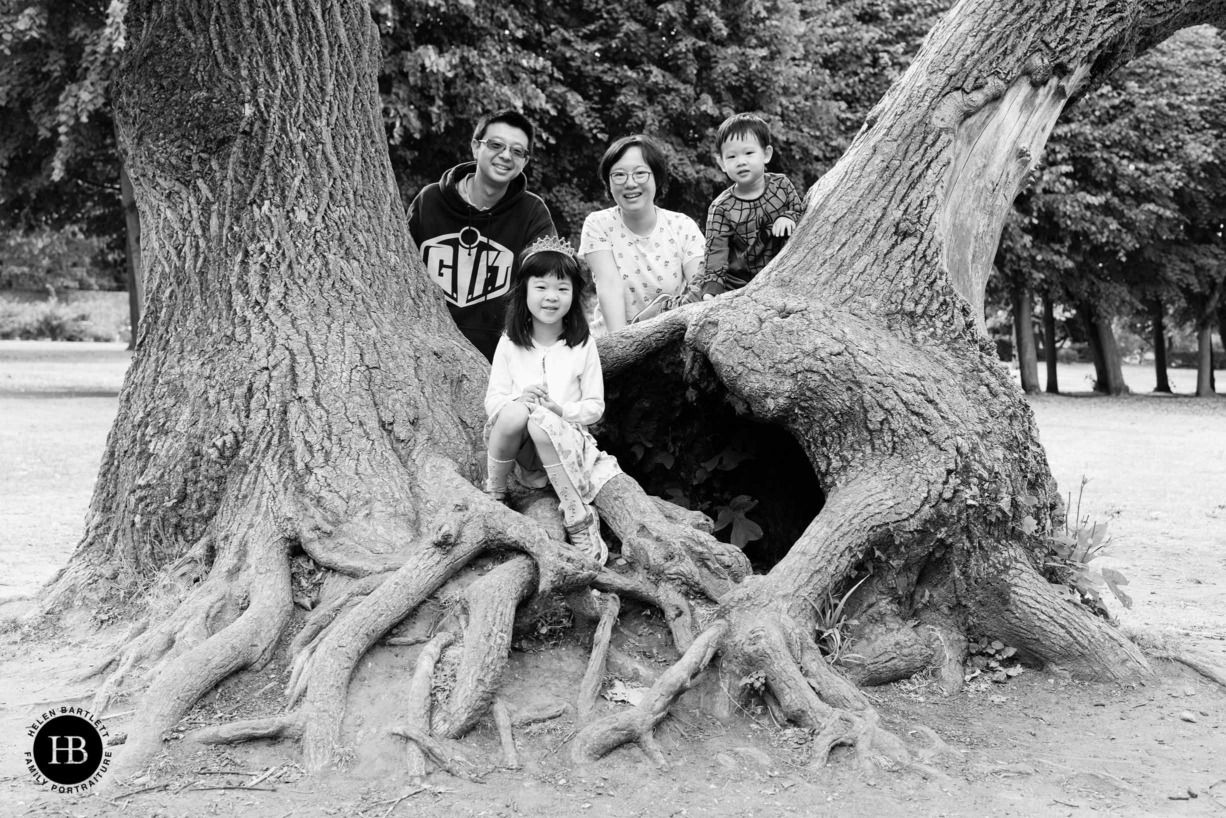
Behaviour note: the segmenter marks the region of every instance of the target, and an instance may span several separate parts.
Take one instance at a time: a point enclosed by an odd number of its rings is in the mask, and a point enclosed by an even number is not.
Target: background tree
[[[1165,381],[1165,366],[1157,340],[1169,304],[1194,301],[1200,306],[1193,319],[1199,328],[1212,323],[1212,296],[1220,268],[1214,264],[1224,219],[1221,198],[1224,136],[1220,99],[1226,92],[1226,50],[1219,30],[1205,26],[1181,32],[1128,66],[1076,104],[1054,132],[1035,186],[1018,200],[1018,216],[1003,236],[997,261],[1013,280],[1046,281],[1059,289],[1057,299],[1078,307],[1094,354],[1100,391],[1115,392],[1123,389],[1109,317],[1144,309],[1153,316],[1159,386]]]
[[[977,314],[1004,219],[1067,98],[1184,25],[1226,18],[1226,2],[1153,2],[1125,17],[1108,1],[1046,8],[1004,0],[964,0],[940,23],[911,67],[875,108],[845,155],[810,192],[807,214],[771,271],[735,294],[673,312],[602,343],[613,424],[630,419],[628,405],[671,406],[681,397],[699,422],[678,433],[728,437],[780,429],[810,464],[820,511],[770,571],[753,575],[744,554],[711,538],[699,516],[648,498],[628,476],[612,480],[595,500],[628,566],[602,570],[558,541],[557,515],[526,497],[525,515],[489,500],[476,488],[485,364],[451,324],[438,291],[424,281],[391,177],[375,80],[381,53],[366,4],[324,0],[271,11],[264,4],[137,1],[125,18],[130,41],[116,85],[116,109],[144,227],[151,299],[78,551],[43,599],[48,607],[139,592],[156,583],[177,606],[150,619],[109,667],[96,706],[149,680],[110,782],[123,781],[202,694],[237,669],[267,663],[294,615],[292,565],[312,562],[330,574],[325,597],[294,638],[289,713],[209,732],[210,740],[298,734],[311,770],[336,758],[350,673],[372,643],[483,551],[505,557],[463,595],[469,614],[419,660],[423,681],[444,643],[454,640],[455,686],[431,708],[428,689],[405,735],[430,748],[428,730],[461,735],[492,699],[518,602],[531,595],[587,590],[633,595],[663,609],[682,656],[635,709],[587,724],[573,742],[575,759],[588,760],[630,740],[658,758],[651,730],[678,694],[715,659],[732,679],[760,678],[786,718],[813,729],[818,759],[838,743],[852,745],[863,762],[920,763],[916,751],[880,725],[870,701],[849,680],[882,682],[933,667],[949,688],[961,683],[967,633],[999,637],[1032,664],[1056,663],[1080,679],[1129,679],[1151,673],[1138,648],[1041,574],[1049,533],[1064,515],[1029,409],[979,333]],[[858,670],[829,666],[812,639],[819,600],[856,584]]]
[[[94,261],[111,284],[126,284],[131,292],[137,292],[138,266],[125,267],[125,257],[136,262],[127,245],[130,235],[140,235],[134,211],[126,218],[121,189],[124,172],[118,152],[109,99],[109,86],[123,43],[122,6],[89,0],[67,3],[44,0],[6,0],[0,8],[0,118],[6,126],[0,133],[0,228],[9,233],[9,242],[46,241],[45,234],[65,231],[105,241],[105,251]],[[139,301],[132,301],[133,338],[139,317]]]

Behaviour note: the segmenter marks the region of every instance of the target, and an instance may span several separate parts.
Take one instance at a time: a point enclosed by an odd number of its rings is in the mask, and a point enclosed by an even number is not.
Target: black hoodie
[[[409,231],[423,258],[427,276],[443,289],[452,317],[463,334],[491,361],[504,325],[505,305],[520,252],[541,235],[557,235],[547,208],[539,197],[527,191],[523,174],[512,180],[504,197],[486,211],[472,207],[460,194],[456,185],[476,170],[476,162],[468,162],[446,171],[438,182],[423,188],[409,206]]]

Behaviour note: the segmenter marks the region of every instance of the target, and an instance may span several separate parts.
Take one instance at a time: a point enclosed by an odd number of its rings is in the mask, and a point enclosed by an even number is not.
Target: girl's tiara
[[[521,257],[521,263],[536,253],[545,252],[557,252],[574,259],[575,253],[568,241],[552,235],[546,235],[538,238],[525,249]]]

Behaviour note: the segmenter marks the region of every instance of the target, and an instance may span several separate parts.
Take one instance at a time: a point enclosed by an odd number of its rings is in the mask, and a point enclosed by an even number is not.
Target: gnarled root
[[[408,710],[405,725],[421,733],[428,733],[431,705],[431,684],[434,670],[444,649],[454,641],[454,635],[449,632],[441,632],[431,639],[420,653],[410,685]],[[411,778],[418,778],[426,774],[425,759],[421,745],[411,740],[406,751],[406,770]]]
[[[664,672],[637,707],[602,718],[582,729],[572,744],[572,759],[577,763],[594,762],[622,744],[636,741],[657,766],[667,767],[668,763],[654,737],[654,728],[664,719],[675,700],[691,686],[715,655],[727,625],[721,621],[704,631],[677,662]]]
[[[593,638],[593,648],[579,691],[577,702],[579,721],[586,721],[594,708],[605,672],[605,668],[609,650],[612,630],[620,611],[620,601],[616,594],[607,593],[603,594],[593,591],[588,602],[598,617],[598,621]]]
[[[456,681],[445,704],[434,713],[433,728],[434,733],[451,738],[462,736],[485,714],[492,702],[495,691],[509,661],[509,650],[516,609],[535,587],[536,575],[534,563],[527,556],[515,555],[469,585],[463,595],[468,621],[463,630],[463,644],[456,674]]]
[[[1033,568],[1022,549],[1014,544],[1003,544],[964,559],[962,576],[965,587],[961,594],[977,611],[980,630],[1016,648],[1020,659],[1031,663],[1056,665],[1079,679],[1093,681],[1124,681],[1151,677],[1153,672],[1140,649],[1115,628],[1080,605],[1068,602]]]
[[[252,500],[242,504],[233,516],[220,515],[235,522],[233,540],[226,553],[233,556],[231,567],[241,577],[237,588],[246,595],[246,607],[237,618],[163,666],[142,698],[125,744],[104,786],[110,786],[133,775],[160,746],[165,732],[172,728],[209,689],[240,668],[265,664],[289,620],[292,604],[286,544],[271,522],[271,516],[263,506],[262,493],[252,490]],[[230,556],[215,565],[211,576],[226,575]],[[206,598],[215,599],[210,591]],[[212,612],[214,602],[207,607]]]
[[[666,581],[682,589],[716,600],[751,573],[749,561],[740,550],[688,524],[675,522],[664,515],[657,501],[647,495],[633,479],[625,475],[618,475],[605,484],[594,500],[602,516],[622,542],[622,553],[627,561],[641,569],[653,581]]]
[[[814,730],[812,763],[814,767],[824,767],[832,750],[839,745],[850,746],[866,775],[874,775],[878,766],[918,769],[926,774],[937,775],[918,762],[902,740],[880,726],[876,712],[863,694],[829,667],[815,646],[788,617],[777,612],[748,611],[735,614],[725,648],[723,664],[736,673],[757,673],[775,699],[781,715],[789,721]]]
[[[231,744],[260,739],[296,739],[301,737],[304,725],[301,719],[293,714],[266,718],[245,720],[237,723],[213,726],[199,729],[191,732],[184,738],[204,744]]]

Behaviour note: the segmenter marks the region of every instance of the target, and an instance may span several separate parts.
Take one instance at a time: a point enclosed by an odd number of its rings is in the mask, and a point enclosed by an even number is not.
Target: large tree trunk
[[[1152,337],[1156,383],[1155,392],[1168,394],[1172,392],[1168,377],[1167,343],[1165,329],[1165,306],[1160,298],[1155,298],[1150,301],[1150,306]]]
[[[1032,294],[1028,285],[1013,287],[1013,314],[1018,362],[1022,388],[1025,393],[1034,394],[1040,391],[1038,380],[1037,357],[1033,325]]]
[[[300,735],[309,769],[323,768],[336,754],[350,673],[369,646],[481,552],[496,547],[529,554],[535,571],[509,565],[476,592],[446,590],[470,610],[456,637],[456,685],[429,725],[428,675],[448,636],[423,653],[411,723],[397,731],[428,747],[428,732],[461,733],[496,685],[514,607],[527,593],[595,586],[660,605],[684,656],[637,709],[587,725],[572,745],[580,760],[633,740],[659,759],[650,730],[694,677],[715,660],[735,679],[756,675],[787,718],[814,729],[818,758],[836,744],[855,745],[860,759],[912,764],[917,755],[878,725],[870,701],[822,658],[812,636],[819,607],[867,571],[873,575],[856,593],[857,645],[881,682],[931,667],[956,686],[968,634],[1001,638],[1032,664],[1057,664],[1082,679],[1126,679],[1150,673],[1138,648],[1042,576],[1046,534],[1062,521],[1062,507],[1028,405],[976,326],[1002,220],[1071,93],[1181,26],[1222,17],[1226,3],[1141,3],[1125,16],[1109,1],[1048,5],[992,0],[963,1],[930,36],[910,70],[877,107],[842,161],[810,191],[807,211],[782,255],[745,289],[635,327],[600,344],[610,389],[609,435],[627,427],[635,390],[683,404],[723,427],[662,425],[684,447],[687,435],[780,429],[812,468],[815,516],[766,575],[750,576],[744,555],[714,540],[700,516],[648,499],[631,478],[614,478],[596,499],[630,566],[606,571],[556,539],[557,521],[530,504],[520,515],[477,492],[485,363],[452,326],[439,293],[424,279],[392,181],[374,81],[380,46],[365,3],[332,0],[286,5],[137,0],[128,11],[129,48],[117,82],[116,109],[144,228],[149,302],[79,550],[44,599],[49,606],[154,582],[179,591],[180,605],[131,641],[99,692],[99,709],[142,667],[151,680],[111,780],[136,770],[195,700],[228,674],[269,660],[292,614],[289,554],[299,549],[348,583],[297,632],[288,714],[216,730],[207,739]]]
[[[1045,342],[1046,392],[1053,394],[1059,394],[1058,373],[1058,363],[1056,351],[1056,325],[1053,300],[1050,292],[1045,291],[1042,298],[1043,304],[1043,325]]]
[[[1129,389],[1123,379],[1121,358],[1109,315],[1104,315],[1097,305],[1091,302],[1083,301],[1078,306],[1078,313],[1085,327],[1096,373],[1094,390],[1105,394],[1116,395],[1127,393]]]

